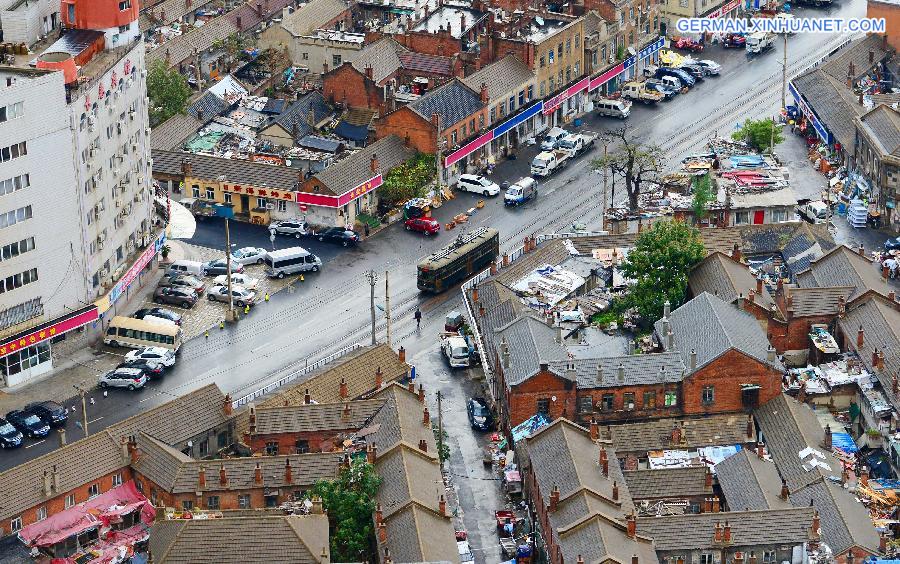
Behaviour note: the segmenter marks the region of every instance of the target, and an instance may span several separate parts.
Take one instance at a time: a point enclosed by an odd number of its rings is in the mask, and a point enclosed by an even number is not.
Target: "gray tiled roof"
[[[681,353],[685,366],[690,366],[691,349],[697,352],[697,369],[701,368],[730,350],[737,350],[763,363],[767,363],[768,350],[770,345],[765,333],[753,316],[722,300],[705,291],[672,312],[669,321],[671,330],[674,334],[674,349]],[[656,332],[665,348],[668,340],[663,335],[663,320],[658,320],[655,325]],[[774,366],[781,370],[782,364],[775,358]]]
[[[388,171],[396,166],[413,158],[416,153],[414,149],[407,147],[402,139],[394,135],[390,135],[375,142],[334,163],[315,175],[317,179],[335,194],[339,195],[358,186],[378,173],[386,175]],[[376,172],[371,171],[371,156],[376,154],[379,166]]]
[[[368,66],[372,66],[373,79],[375,83],[380,83],[395,73],[403,65],[398,54],[407,50],[391,37],[385,37],[366,46],[355,55],[351,65],[359,72],[364,74]]]
[[[602,515],[590,515],[582,518],[577,522],[556,531],[564,562],[577,562],[580,556],[586,563],[597,564],[613,562],[628,563],[636,556],[639,563],[655,564],[659,561],[651,539],[639,532],[635,539],[628,537],[626,527],[623,523]]]
[[[207,91],[190,105],[186,110],[187,114],[200,121],[200,116],[202,111],[202,119],[205,123],[217,116],[222,115],[229,108],[224,100],[212,92]]]
[[[170,493],[185,493],[201,491],[240,491],[259,488],[260,484],[255,481],[256,464],[260,465],[264,486],[269,487],[295,487],[303,489],[311,487],[318,480],[336,478],[344,454],[336,452],[324,452],[292,455],[234,458],[184,462],[180,465]],[[289,459],[292,470],[292,481],[287,483],[285,468]],[[199,487],[200,468],[205,470],[206,488]],[[227,482],[223,485],[220,481],[220,469],[225,468]]]
[[[756,292],[757,286],[756,278],[751,274],[748,266],[736,261],[726,254],[719,252],[713,252],[691,270],[688,281],[689,289],[693,295],[698,295],[704,292],[717,296],[726,303],[732,303],[740,296],[748,297],[750,290]],[[754,301],[768,310],[774,302],[767,288],[764,285],[762,293],[755,296]]]
[[[167,25],[180,19],[193,11],[202,8],[213,0],[193,0],[191,3],[184,0],[164,0],[141,12],[139,23],[141,32],[146,31],[155,25],[161,20],[162,25]],[[155,17],[150,19],[149,12],[153,13]],[[165,18],[161,17],[165,14]]]
[[[822,477],[840,478],[841,466],[831,453],[823,447],[824,435],[823,426],[809,407],[788,396],[781,394],[757,409],[755,414],[761,433],[781,476],[787,481],[790,491],[794,491]],[[801,459],[800,453],[809,448],[815,449],[821,457],[814,454]],[[811,456],[818,458],[820,464],[813,467],[807,463]]]
[[[840,49],[826,61],[818,66],[837,81],[845,82],[850,74],[851,64],[854,72],[851,78],[855,80],[866,74],[876,64],[886,57],[892,50],[890,46],[886,45],[881,35],[872,34],[855,40]],[[874,52],[874,63],[869,62],[870,52]]]
[[[181,465],[192,461],[191,457],[174,448],[143,432],[137,435],[139,454],[136,462],[132,463],[132,468],[153,482],[166,491],[172,491],[175,485]]]
[[[754,443],[756,439],[755,431],[751,425],[751,435],[747,435],[748,417],[740,414],[727,414],[696,418],[666,418],[614,425],[601,427],[604,437],[611,439],[613,446],[620,455],[624,453],[637,453],[641,456],[652,450],[673,449],[695,449],[700,447]],[[682,443],[676,445],[672,440],[672,432],[677,426],[682,429]]]
[[[294,102],[280,114],[264,127],[274,124],[281,126],[290,136],[293,132],[295,125],[297,128],[296,141],[309,134],[314,132],[316,125],[335,114],[319,91],[313,91]]]
[[[436,456],[436,444],[430,424],[423,424],[425,404],[419,401],[417,393],[409,392],[406,386],[396,383],[392,383],[373,396],[373,399],[383,402],[383,406],[372,416],[369,426],[377,430],[366,437],[368,442],[376,446],[378,453],[384,453],[400,442],[416,449],[422,440],[426,441],[429,457]]]
[[[898,156],[900,152],[900,112],[887,105],[881,104],[859,118],[861,127],[867,131],[868,135],[878,143],[883,154]]]
[[[394,513],[408,504],[414,502],[435,512],[439,511],[439,500],[441,495],[445,495],[443,483],[440,478],[439,464],[432,453],[424,453],[415,448],[402,445],[385,453],[379,452],[375,462],[375,470],[383,479],[376,495],[377,503],[381,504],[384,517],[388,518]]]
[[[230,159],[178,151],[152,150],[153,173],[177,176],[182,176],[182,163],[186,160],[190,160],[193,177],[216,183],[223,174],[229,182],[285,191],[296,191],[301,172],[290,167],[276,166],[244,160]]]
[[[349,9],[347,3],[342,0],[313,0],[297,8],[284,18],[281,25],[294,35],[300,36],[308,35],[317,29],[323,28],[333,20]]]
[[[750,449],[744,449],[717,464],[715,468],[718,481],[730,511],[737,511],[787,508],[792,506],[788,500],[781,499],[781,479],[774,463],[766,459],[762,459]]]
[[[455,77],[447,83],[429,92],[407,105],[426,120],[430,122],[432,114],[439,114],[441,119],[441,129],[447,129],[451,128],[456,124],[471,117],[485,106],[480,97],[480,92],[472,89]]]
[[[567,368],[571,365],[575,366],[577,387],[583,389],[667,383],[681,382],[684,377],[684,366],[680,354],[676,352],[641,354],[605,358],[591,359],[558,360],[549,363],[551,371],[570,380]],[[624,382],[619,382],[618,377],[619,366],[624,369]]]
[[[534,72],[515,55],[509,54],[503,58],[482,68],[464,79],[465,83],[476,92],[480,93],[481,85],[486,84],[490,101],[499,101],[511,93],[516,93],[520,90],[525,89],[528,81],[534,78]]]
[[[565,349],[555,341],[556,331],[543,322],[529,315],[524,315],[516,319],[508,325],[498,328],[495,332],[494,340],[497,345],[497,355],[501,354],[499,349],[501,341],[505,340],[509,348],[510,354],[509,366],[503,369],[504,380],[506,385],[510,387],[520,384],[538,372],[542,362],[549,362],[566,358]]]
[[[797,90],[806,100],[816,114],[833,134],[838,142],[845,146],[852,147],[855,139],[855,131],[854,118],[861,115],[865,110],[864,106],[858,104],[854,98],[853,94],[841,80],[829,75],[823,68],[819,67],[802,74],[791,81]]]
[[[201,27],[193,29],[182,35],[177,36],[164,43],[146,54],[146,61],[148,65],[158,61],[165,61],[168,53],[169,61],[169,67],[177,67],[180,63],[185,61],[193,55],[195,49],[201,53],[212,47],[217,41],[223,40],[233,34],[238,32],[238,28],[228,15],[224,14],[208,21]]]
[[[448,562],[454,564],[459,562],[459,556],[455,538],[455,532],[449,518],[441,516],[416,504],[410,504],[385,520],[387,539],[383,546],[388,548],[393,562],[400,563]]]
[[[837,484],[826,480],[820,480],[796,492],[791,492],[790,497],[792,503],[798,507],[814,507],[819,513],[822,540],[837,554],[841,554],[853,546],[857,546],[877,555],[879,546],[879,537],[873,525],[867,508],[850,493]]]
[[[321,431],[335,431],[362,428],[384,403],[380,400],[359,400],[351,402],[268,407],[255,409],[256,425],[256,435]]]
[[[854,291],[854,287],[813,287],[811,288],[791,288],[787,290],[792,302],[790,309],[794,317],[813,316],[825,316],[836,315],[839,310],[839,302],[842,297],[846,304]]]
[[[712,494],[712,488],[707,489],[705,485],[707,472],[707,466],[691,466],[693,467],[654,469],[644,469],[624,472],[624,477],[633,500],[655,500],[673,498],[680,498]]]
[[[259,0],[255,4],[251,1],[245,2],[223,16],[231,20],[239,31],[246,32],[256,27],[261,23],[283,13],[283,9],[289,5],[294,4],[295,0],[269,0],[260,4]]]
[[[809,507],[773,510],[749,511],[718,513],[689,514],[673,516],[638,518],[637,523],[637,532],[652,537],[657,551],[720,549],[722,543],[714,544],[714,530],[717,523],[724,526],[726,522],[730,525],[733,539],[731,547],[750,547],[775,544],[802,545],[810,539],[814,511]]]
[[[167,150],[166,151],[179,149],[185,140],[198,131],[204,124],[193,115],[178,113],[152,129],[150,137],[151,149]],[[213,115],[205,115],[204,119],[208,118],[212,119]]]
[[[900,394],[893,394],[892,375],[900,373],[900,312],[897,305],[891,304],[885,297],[873,296],[849,307],[844,318],[838,320],[839,329],[847,338],[849,347],[857,352],[862,363],[870,373],[875,374],[881,384],[882,392],[896,410],[900,411]],[[884,354],[885,369],[876,371],[870,362],[876,349]],[[861,326],[864,332],[864,347],[856,347],[858,331]]]
[[[150,547],[154,562],[170,564],[219,564],[227,562],[238,562],[250,564],[267,564],[276,562],[286,564],[311,564],[330,561],[328,520],[325,514],[266,516],[228,517],[216,519],[169,520],[154,523],[150,533]]]
[[[881,272],[879,268],[872,260],[845,246],[841,245],[817,259],[813,260],[808,270],[798,273],[798,281],[801,287],[832,287],[847,286],[855,288],[850,299],[854,299],[869,290],[877,292],[883,296],[887,296],[891,289],[885,280],[881,278]]]

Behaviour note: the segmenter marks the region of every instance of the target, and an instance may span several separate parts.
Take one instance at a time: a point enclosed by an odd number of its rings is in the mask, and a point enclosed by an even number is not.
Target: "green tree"
[[[694,217],[694,224],[698,223],[708,215],[708,206],[710,202],[714,201],[712,186],[709,174],[706,174],[700,177],[695,177],[693,181],[693,195],[692,206]]]
[[[636,309],[645,323],[652,323],[661,317],[665,301],[669,301],[673,308],[678,307],[684,300],[689,270],[705,256],[705,250],[698,230],[680,221],[661,221],[654,224],[640,235],[622,267],[624,274],[636,282],[629,290],[626,300],[627,305]]]
[[[446,430],[443,430],[442,435],[439,431],[437,423],[432,423],[432,428],[438,450],[439,458],[441,465],[450,459],[450,449],[448,443],[449,436]]]
[[[335,562],[358,562],[372,559],[368,558],[373,537],[373,513],[375,509],[375,496],[381,479],[375,472],[374,467],[363,459],[356,459],[347,467],[342,469],[337,480],[318,480],[308,495],[321,498],[329,519],[331,560]]]
[[[147,93],[150,99],[150,107],[149,112],[151,125],[156,126],[175,114],[183,111],[191,94],[191,90],[185,78],[174,68],[170,69],[164,61],[154,61],[150,66],[147,76]]]
[[[624,179],[628,200],[629,209],[635,212],[638,208],[640,194],[645,184],[658,184],[657,179],[663,167],[664,157],[661,148],[655,145],[643,145],[636,142],[627,135],[626,127],[605,132],[604,134],[619,145],[611,150],[604,156],[592,161],[591,166],[594,170],[601,170],[608,169],[614,174]]]
[[[741,127],[731,135],[733,140],[746,143],[754,149],[761,152],[766,151],[773,150],[775,145],[778,145],[785,140],[780,129],[772,119],[753,120],[747,119]]]
[[[391,169],[386,176],[383,183],[378,189],[380,198],[388,205],[393,205],[404,202],[412,198],[424,196],[429,186],[434,180],[436,176],[435,157],[430,154],[418,154],[414,158]]]

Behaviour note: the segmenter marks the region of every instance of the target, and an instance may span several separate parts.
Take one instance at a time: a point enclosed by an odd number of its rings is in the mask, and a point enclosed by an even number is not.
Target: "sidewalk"
[[[70,407],[81,402],[69,401],[76,398],[75,386],[83,383],[90,389],[94,387],[100,374],[113,368],[122,360],[121,355],[100,351],[89,343],[89,336],[73,333],[68,334],[68,339],[53,346],[53,370],[33,380],[15,387],[0,389],[0,414],[19,408],[31,402],[51,399]],[[144,278],[142,287],[132,290],[130,298],[121,308],[127,311],[133,311],[150,298],[162,274],[162,267],[150,271]],[[192,251],[177,241],[169,241],[171,251],[167,260],[191,259]]]

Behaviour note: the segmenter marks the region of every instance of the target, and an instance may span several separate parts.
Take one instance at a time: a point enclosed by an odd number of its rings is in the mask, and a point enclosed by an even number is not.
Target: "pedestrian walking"
[[[267,291],[264,296],[264,300],[265,302],[269,302],[269,294]]]
[[[248,303],[244,308],[244,312],[245,316],[249,314],[250,310],[250,307]]]
[[[364,223],[364,234],[366,238],[368,238],[370,233],[370,227],[368,223]]]
[[[422,315],[421,312],[418,307],[417,308],[414,314],[414,317],[416,321],[417,327],[417,332],[420,328],[421,319]]]

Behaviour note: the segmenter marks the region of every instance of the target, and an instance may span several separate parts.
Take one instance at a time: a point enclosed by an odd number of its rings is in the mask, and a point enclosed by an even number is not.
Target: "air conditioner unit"
[[[267,203],[266,205],[266,209],[269,210],[274,210],[275,208],[275,204],[273,203]]]
[[[116,178],[118,178],[120,173],[120,171],[118,168],[113,170],[113,176]]]
[[[114,203],[116,208],[120,208],[122,205],[122,200],[120,199],[116,199]]]
[[[151,135],[151,131],[152,131],[150,127],[147,127],[146,130],[146,135]]]
[[[93,159],[97,156],[98,150],[96,147],[92,147],[89,152],[90,158]]]
[[[118,158],[119,162],[123,162],[124,160],[124,155],[120,154],[115,156]]]
[[[97,242],[97,246],[98,250],[103,250],[104,246],[104,242],[102,240],[98,240]],[[105,276],[105,274],[101,274],[101,276]]]
[[[135,194],[133,198],[133,200],[135,203],[139,203],[140,202],[140,198],[139,194]]]
[[[632,402],[631,402],[626,405],[626,409],[631,410],[632,410],[635,408],[635,404]]]
[[[143,175],[139,175],[138,178],[138,183],[140,184],[144,184],[145,182],[145,176]]]
[[[99,273],[100,277],[104,277],[108,276],[110,272],[109,269],[110,268],[102,268]]]
[[[134,121],[136,113],[134,110],[130,110],[129,113],[129,117],[131,121]]]
[[[138,149],[138,144],[135,142],[134,141],[131,145],[132,152],[133,150],[135,153]]]

